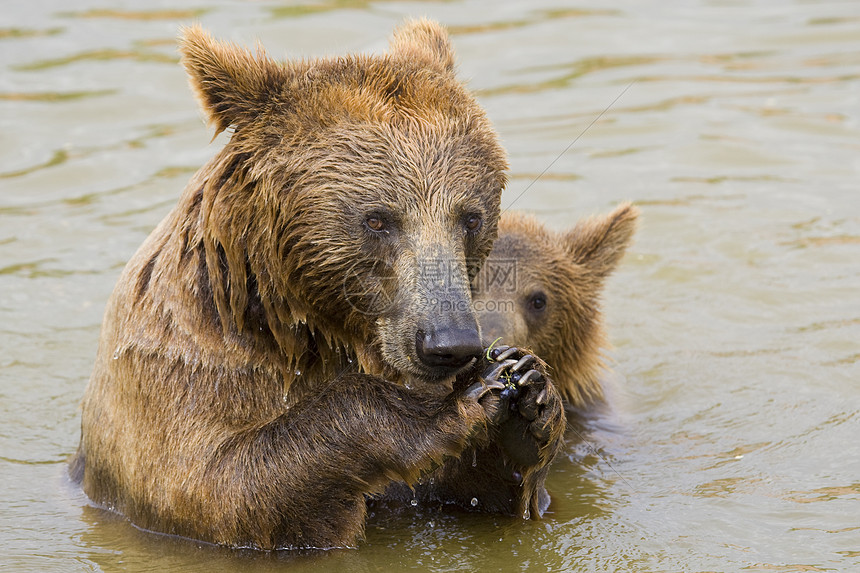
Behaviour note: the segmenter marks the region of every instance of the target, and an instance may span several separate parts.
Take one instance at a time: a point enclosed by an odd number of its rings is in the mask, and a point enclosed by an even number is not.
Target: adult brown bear
[[[191,181],[177,204],[128,263],[107,306],[95,367],[83,401],[82,438],[69,470],[93,501],[122,513],[139,527],[229,545],[261,548],[353,546],[363,533],[367,499],[402,500],[412,484],[423,499],[455,503],[485,511],[537,515],[546,501],[542,478],[560,443],[565,420],[560,398],[536,358],[516,350],[486,358],[471,301],[470,283],[495,239],[507,159],[484,113],[456,79],[447,33],[433,22],[415,20],[394,33],[389,54],[279,63],[211,38],[199,28],[186,29],[180,49],[195,92],[217,132],[232,128],[230,141]],[[509,380],[518,378],[521,387],[512,399]],[[526,428],[515,436],[505,428]]]

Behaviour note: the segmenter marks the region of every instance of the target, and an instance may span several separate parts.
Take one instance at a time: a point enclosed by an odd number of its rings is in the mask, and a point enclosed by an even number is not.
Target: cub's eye
[[[365,219],[365,223],[373,232],[382,232],[385,228],[385,223],[382,218],[376,215],[370,215]]]
[[[528,305],[531,310],[540,311],[544,310],[547,304],[546,296],[543,292],[539,292],[534,294],[529,298]]]
[[[482,224],[482,219],[480,215],[474,214],[465,216],[467,217],[464,220],[464,226],[467,231],[471,233],[477,232],[481,228]]]

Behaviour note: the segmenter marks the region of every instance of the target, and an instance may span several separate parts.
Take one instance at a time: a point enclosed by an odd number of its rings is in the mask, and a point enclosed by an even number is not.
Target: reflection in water
[[[610,69],[615,67],[644,65],[655,62],[657,58],[643,57],[628,57],[622,58],[599,57],[584,59],[561,67],[568,68],[563,75],[532,84],[517,84],[482,90],[478,93],[484,96],[495,96],[512,93],[519,94],[531,94],[539,92],[566,88],[574,81],[587,74]],[[542,71],[542,68],[532,68],[528,71]],[[556,69],[558,65],[551,68],[544,68],[543,71]]]
[[[210,9],[177,10],[149,10],[129,11],[96,8],[75,12],[62,12],[57,15],[67,18],[76,18],[126,20],[148,21],[157,20],[186,20],[199,18],[208,13]]]
[[[55,102],[75,100],[115,94],[116,90],[99,90],[95,91],[48,92],[28,93],[19,92],[0,93],[0,100],[17,101],[42,102]]]
[[[613,10],[574,8],[562,8],[530,11],[525,18],[514,20],[503,20],[470,24],[452,25],[448,27],[450,33],[455,36],[460,35],[502,31],[536,25],[545,22],[551,21],[557,24],[562,20],[568,18],[579,18],[591,16],[614,16],[621,15],[620,11]]]
[[[184,538],[150,532],[136,528],[123,517],[106,510],[87,505],[82,508],[81,519],[88,526],[80,539],[90,550],[84,558],[105,571],[132,570],[162,571],[171,570],[211,572],[213,567],[226,571],[232,570],[257,571],[274,570],[289,565],[292,569],[306,567],[325,568],[327,563],[339,553],[356,553],[350,550],[312,551],[307,550],[266,552],[225,548]]]
[[[0,28],[0,356],[0,539],[4,564],[13,570],[314,571],[322,570],[779,571],[853,570],[860,567],[860,528],[857,524],[860,415],[860,301],[860,206],[857,196],[860,114],[856,96],[860,70],[860,21],[853,3],[604,3],[594,10],[567,2],[394,2],[358,0],[303,2],[198,3],[191,7],[133,2],[107,9],[102,2],[17,2],[14,25]],[[223,134],[211,145],[179,65],[173,40],[180,25],[196,21],[244,44],[260,36],[274,57],[381,49],[390,27],[415,10],[451,25],[462,78],[469,78],[510,152],[511,179],[502,204],[535,211],[556,229],[629,199],[641,206],[643,222],[636,244],[609,283],[605,301],[618,383],[611,409],[578,427],[548,480],[554,502],[544,520],[532,522],[425,507],[369,517],[366,541],[356,550],[266,553],[229,550],[137,530],[121,517],[88,505],[82,495],[57,477],[78,441],[79,403],[92,363],[104,306],[122,265],[177,198],[190,173],[224,144]]]
[[[174,63],[178,62],[178,58],[158,53],[150,53],[142,51],[129,51],[110,49],[83,52],[61,58],[37,61],[13,67],[17,71],[40,71],[55,67],[65,66],[81,62],[92,61],[131,60],[139,62],[153,62]]]

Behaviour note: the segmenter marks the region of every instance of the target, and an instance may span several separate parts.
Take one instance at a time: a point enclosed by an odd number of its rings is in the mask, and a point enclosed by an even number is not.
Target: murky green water
[[[452,570],[523,571],[850,571],[860,569],[860,62],[860,6],[855,2],[713,1],[509,2],[225,1],[123,2],[6,0],[0,18],[0,567],[11,571]],[[594,423],[584,443],[570,445],[551,473],[552,513],[538,523],[437,512],[372,519],[362,548],[316,554],[234,552],[144,533],[91,506],[65,478],[65,459],[77,447],[80,399],[91,368],[104,305],[123,264],[176,199],[186,180],[223,142],[204,127],[177,60],[173,41],[179,25],[198,19],[217,35],[248,44],[259,37],[275,57],[383,50],[389,30],[406,15],[430,15],[451,26],[462,74],[477,91],[510,151],[513,177],[503,203],[535,211],[556,228],[629,199],[641,206],[644,220],[636,244],[609,285],[605,302],[615,352],[613,411]]]

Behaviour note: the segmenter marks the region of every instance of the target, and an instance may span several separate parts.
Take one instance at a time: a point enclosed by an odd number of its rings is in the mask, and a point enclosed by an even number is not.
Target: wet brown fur
[[[486,430],[493,400],[479,402],[462,391],[475,377],[468,372],[446,387],[413,361],[415,327],[428,317],[416,315],[412,299],[421,261],[438,256],[461,263],[484,260],[494,241],[507,160],[482,110],[453,75],[453,57],[445,31],[432,22],[416,21],[395,32],[388,54],[280,63],[229,44],[216,42],[198,27],[183,31],[182,59],[202,108],[218,132],[233,129],[229,143],[191,179],[174,210],[161,222],[128,263],[107,306],[94,370],[83,401],[81,444],[69,470],[93,501],[127,515],[139,527],[230,545],[261,548],[354,546],[363,533],[366,496],[382,491],[393,479],[406,484],[492,438]],[[373,316],[357,311],[343,293],[390,289],[396,308]],[[368,208],[389,214],[397,236],[373,238],[363,224]],[[511,498],[536,495],[514,487],[487,510],[510,512],[532,501]],[[398,278],[394,287],[362,282],[381,259]],[[473,236],[465,236],[459,220],[469,212],[480,212],[484,226]],[[534,473],[544,472],[553,452],[546,451]],[[470,275],[457,280],[467,303]]]
[[[608,345],[600,303],[605,281],[619,263],[632,239],[637,223],[638,209],[630,204],[623,204],[610,213],[581,221],[567,231],[558,232],[550,230],[532,216],[516,211],[505,212],[500,218],[498,239],[489,258],[477,278],[474,298],[485,341],[500,337],[508,344],[526,345],[549,364],[554,383],[568,404],[576,408],[587,408],[605,399],[600,377],[606,366],[603,354]],[[529,310],[529,298],[537,292],[544,293],[547,305],[542,311]],[[515,274],[505,277],[499,274],[510,271]]]

